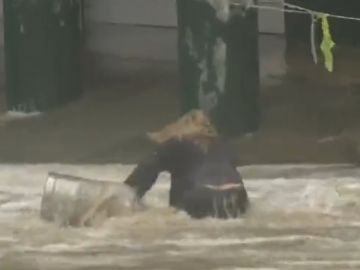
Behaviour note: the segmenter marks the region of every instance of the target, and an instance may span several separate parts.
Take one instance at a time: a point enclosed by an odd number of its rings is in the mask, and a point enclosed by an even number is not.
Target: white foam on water
[[[357,178],[335,179],[314,179],[298,178],[290,181],[285,179],[264,180],[254,181],[245,181],[245,184],[249,192],[250,198],[256,198],[256,203],[260,204],[270,210],[283,210],[286,212],[299,210],[304,211],[327,213],[334,213],[342,206],[352,200],[354,204],[360,202],[360,197],[346,191],[346,189],[340,186],[351,186],[353,191],[359,191],[358,195],[360,195],[360,182]]]
[[[269,237],[258,237],[237,239],[235,238],[202,239],[198,238],[191,239],[169,240],[164,242],[165,244],[169,244],[178,246],[183,247],[191,247],[202,246],[215,247],[220,246],[243,245],[260,244],[274,242],[293,242],[307,240],[313,240],[318,241],[325,242],[330,245],[336,245],[344,243],[338,239],[327,237],[320,237],[309,235],[285,235],[287,236]]]
[[[36,260],[42,263],[46,270],[63,261],[66,266],[71,264],[71,256],[66,254],[77,254],[76,265],[84,266],[95,265],[122,265],[118,254],[125,255],[124,264],[133,265],[135,258],[144,258],[152,253],[167,254],[183,260],[197,254],[211,257],[210,249],[241,246],[229,255],[235,257],[250,248],[255,249],[261,247],[259,255],[265,248],[271,254],[271,246],[294,247],[294,252],[300,256],[304,251],[298,249],[304,242],[314,248],[314,254],[318,249],[322,260],[316,261],[299,261],[286,257],[286,251],[279,259],[286,268],[286,263],[291,267],[314,266],[317,262],[320,267],[326,267],[331,258],[331,254],[324,253],[324,249],[340,250],[346,246],[346,234],[360,226],[360,170],[349,171],[346,175],[339,175],[337,166],[279,166],[278,170],[270,166],[239,168],[247,173],[256,174],[257,170],[261,171],[261,177],[244,178],[244,182],[249,194],[252,210],[242,219],[225,221],[212,219],[192,220],[182,212],[177,213],[168,207],[169,174],[161,174],[159,180],[146,196],[147,210],[109,219],[95,228],[60,228],[53,224],[40,221],[39,210],[42,191],[48,172],[53,171],[87,178],[123,182],[134,166],[117,164],[101,165],[63,165],[59,164],[13,165],[0,165],[0,196],[11,200],[0,205],[0,254],[11,252],[36,256]],[[103,258],[96,263],[96,258],[89,259],[89,255],[78,255],[101,251],[105,252],[112,250],[116,254],[103,255],[111,261],[107,264]],[[318,228],[340,230],[344,231],[344,239],[339,235],[317,235]],[[308,174],[291,176],[291,170],[309,170]],[[360,261],[360,241],[351,243],[352,247],[359,252]],[[280,175],[285,172],[283,177],[266,177],[266,169],[270,175]],[[350,262],[357,268],[359,262],[355,260]],[[174,250],[168,250],[168,245],[175,246]],[[343,262],[338,260],[339,267],[343,267]],[[214,265],[218,269],[238,269],[236,268],[220,268]],[[259,266],[268,265],[259,261]],[[255,266],[253,269],[268,269]],[[147,263],[143,262],[143,269],[147,267]],[[142,265],[141,259],[135,265]]]
[[[286,212],[305,211],[333,214],[338,214],[342,207],[351,204],[360,205],[360,182],[357,177],[352,177],[328,179],[322,179],[320,175],[317,179],[299,178],[290,180],[285,178],[244,180],[245,184],[250,196],[251,202],[255,209],[265,208],[269,211],[282,211]],[[0,165],[0,178],[1,180],[0,191],[14,195],[24,195],[23,201],[12,201],[0,206],[0,211],[12,209],[14,210],[26,208],[26,204],[30,207],[34,207],[39,200],[41,196],[42,189],[49,171],[53,171],[100,180],[109,180],[119,182],[123,181],[135,166],[126,166],[118,164],[108,165],[82,165],[76,166],[56,164],[40,165]],[[147,204],[151,207],[167,207],[168,203],[168,192],[170,184],[169,175],[165,173],[160,175],[159,179],[153,189],[149,191],[145,198]],[[278,166],[282,169],[300,168],[299,166]],[[275,169],[271,167],[262,166],[262,170],[267,169],[275,171]],[[309,171],[318,167],[314,165],[309,167]],[[302,166],[301,168],[307,168],[306,166]]]
[[[360,260],[315,260],[308,260],[304,261],[284,261],[279,263],[289,266],[335,266],[350,267],[348,266],[355,267],[360,267]]]
[[[103,254],[100,256],[89,255],[85,256],[69,256],[65,255],[49,256],[38,256],[22,255],[18,256],[11,254],[6,254],[0,258],[0,266],[7,267],[3,269],[30,270],[45,270],[49,269],[60,270],[95,269],[126,269],[136,267],[140,264],[143,258],[139,256],[119,255],[116,256]]]
[[[88,250],[100,250],[104,247],[111,245],[115,250],[116,247],[121,248],[136,248],[140,247],[136,245],[127,239],[122,240],[117,240],[116,242],[107,240],[108,241],[90,240],[86,241],[82,239],[80,243],[77,242],[73,243],[57,243],[44,245],[39,247],[29,246],[22,246],[15,249],[16,251],[25,252],[38,252],[52,254],[50,253],[58,254],[64,252],[82,252]]]

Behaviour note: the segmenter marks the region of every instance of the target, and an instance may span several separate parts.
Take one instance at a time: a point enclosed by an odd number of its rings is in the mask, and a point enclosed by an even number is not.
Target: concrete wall
[[[88,48],[93,52],[110,55],[116,55],[123,58],[134,58],[165,61],[172,61],[176,59],[176,17],[175,0],[104,0],[100,1],[96,0],[86,0],[86,11],[88,38]]]
[[[86,0],[86,11],[88,35],[88,47],[90,51],[103,55],[100,59],[101,64],[105,69],[114,70],[118,68],[120,61],[115,56],[122,58],[134,58],[159,61],[175,61],[177,56],[176,53],[176,11],[175,0]],[[284,15],[277,11],[259,10],[259,32],[266,35],[261,35],[259,43],[260,50],[261,70],[261,78],[265,79],[267,78],[280,76],[284,74],[286,70],[285,61],[285,40],[283,36],[285,30],[284,23]],[[281,4],[283,0],[278,0],[278,4],[273,0],[269,1],[275,6]],[[262,0],[261,3],[271,4],[266,0]]]
[[[88,37],[87,45],[90,51],[101,56],[98,62],[105,68],[112,70],[119,68],[120,59],[125,58],[161,61],[176,61],[176,17],[175,0],[85,0]],[[281,34],[278,36],[264,35],[260,37],[261,73],[261,77],[276,76],[282,75],[285,71],[285,60],[284,56],[285,48],[285,42],[282,36],[284,32],[284,17],[282,13],[266,10],[259,10],[259,32],[269,34]],[[2,0],[0,0],[0,73],[3,73],[3,33]],[[268,4],[266,0],[261,1]],[[280,2],[284,0],[277,0]]]
[[[272,10],[259,9],[258,11],[259,23],[259,32],[261,33],[272,34],[284,34],[285,32],[285,17],[283,13],[278,11]],[[284,0],[259,0],[259,5],[263,4],[269,6],[277,7],[281,7]]]
[[[259,22],[259,31],[260,35],[259,39],[260,59],[260,76],[263,82],[273,82],[273,78],[280,77],[286,74],[286,64],[285,53],[286,49],[285,32],[285,17],[282,12],[270,10],[262,10],[258,10]],[[270,5],[274,7],[281,7],[284,0],[260,0],[259,5],[263,4]]]
[[[88,16],[92,21],[104,23],[127,24],[162,26],[176,26],[176,0],[100,0],[85,0],[88,10]]]
[[[104,0],[100,1],[96,0],[86,0],[87,15],[90,20],[94,22],[118,24],[153,25],[151,26],[171,26],[175,27],[177,25],[176,10],[176,0]],[[259,10],[259,31],[262,33],[284,33],[284,16],[277,11],[267,10]],[[259,4],[263,3],[267,5],[280,6],[284,0],[260,0]]]

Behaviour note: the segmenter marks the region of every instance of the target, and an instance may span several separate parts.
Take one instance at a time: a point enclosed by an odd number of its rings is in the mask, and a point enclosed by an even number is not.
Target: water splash
[[[301,167],[308,173],[299,175],[299,167],[284,167],[252,168],[260,175],[267,171],[269,175],[286,172],[286,178],[271,178],[257,177],[255,173],[249,179],[249,168],[239,168],[245,175],[244,184],[248,190],[251,203],[251,211],[242,219],[226,221],[209,218],[201,220],[192,220],[185,213],[175,211],[168,207],[169,174],[161,174],[159,181],[146,197],[146,202],[149,207],[146,211],[112,218],[94,228],[60,228],[51,223],[47,223],[39,219],[39,200],[42,186],[49,171],[58,171],[79,176],[121,182],[135,166],[124,166],[119,164],[70,166],[56,164],[40,165],[0,165],[1,182],[0,193],[2,198],[13,198],[0,209],[0,268],[27,269],[72,269],[89,266],[104,267],[135,267],[139,269],[153,269],[168,268],[173,264],[188,268],[201,267],[208,269],[236,269],[239,265],[252,269],[283,269],[289,266],[298,269],[355,269],[360,258],[360,242],[356,236],[360,226],[360,215],[357,206],[360,200],[359,170],[355,168],[341,175],[338,168],[322,169],[318,166]],[[331,268],[329,262],[333,262],[338,268]],[[348,267],[344,261],[351,262]]]

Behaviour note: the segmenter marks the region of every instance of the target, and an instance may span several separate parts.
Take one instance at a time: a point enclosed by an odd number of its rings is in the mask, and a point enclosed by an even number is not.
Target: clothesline
[[[316,33],[315,29],[315,25],[319,18],[321,19],[321,23],[323,34],[323,40],[321,44],[321,49],[324,55],[326,68],[331,72],[333,69],[333,57],[332,50],[335,45],[332,39],[329,27],[328,17],[346,20],[360,21],[359,17],[346,16],[324,12],[317,11],[300,6],[292,4],[286,3],[273,2],[269,2],[265,4],[255,4],[253,0],[247,0],[245,4],[243,3],[233,3],[237,6],[241,6],[248,9],[253,8],[265,10],[270,10],[277,11],[285,13],[291,13],[306,14],[311,16],[310,31],[311,53],[315,64],[318,64],[318,59],[316,47],[316,41],[315,37]]]
[[[348,20],[360,21],[360,18],[358,17],[346,16],[334,14],[329,13],[325,12],[321,12],[309,9],[296,5],[285,3],[284,2],[283,7],[288,10],[295,10],[299,11],[303,13],[307,13],[313,15],[318,15],[325,14],[329,17]]]
[[[249,8],[253,8],[266,10],[270,10],[289,13],[308,14],[316,16],[320,15],[324,15],[324,14],[330,17],[341,19],[348,20],[360,21],[360,17],[345,16],[341,15],[324,12],[314,10],[310,9],[300,6],[292,4],[286,3],[272,2],[276,5],[262,4],[254,4],[254,1],[248,1],[245,5],[245,7]],[[238,3],[233,3],[233,5],[238,6],[244,6],[244,4]]]

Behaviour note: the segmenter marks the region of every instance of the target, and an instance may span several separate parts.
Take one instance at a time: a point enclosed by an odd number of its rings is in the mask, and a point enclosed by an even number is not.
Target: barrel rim
[[[49,171],[48,174],[47,180],[52,177],[56,179],[63,179],[69,181],[78,181],[96,183],[100,182],[114,184],[119,184],[119,182],[107,180],[99,179],[87,178],[79,176],[56,172],[54,171]]]

